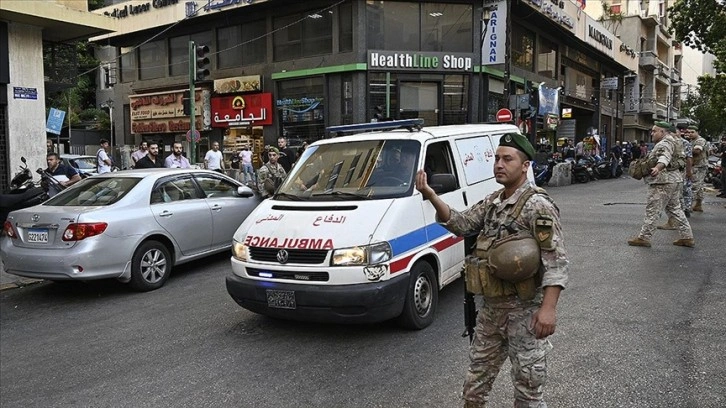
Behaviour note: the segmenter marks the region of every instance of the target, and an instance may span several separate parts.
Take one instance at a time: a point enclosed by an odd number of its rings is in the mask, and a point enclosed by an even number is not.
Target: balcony
[[[680,86],[681,84],[681,80],[680,71],[674,67],[674,68],[671,69],[671,80],[672,86]]]
[[[659,24],[659,20],[657,15],[651,14],[653,15],[647,15],[647,11],[643,11],[641,15],[640,16],[641,19],[643,24],[648,27],[654,27],[658,25]]]
[[[640,54],[639,65],[644,68],[652,70],[656,68],[659,62],[658,57],[656,53],[652,51],[642,51]]]
[[[649,100],[645,100],[640,102],[640,113],[643,114],[655,114],[656,112],[656,106],[655,102]]]
[[[660,61],[658,61],[658,75],[665,78],[670,78],[671,70],[667,65]]]

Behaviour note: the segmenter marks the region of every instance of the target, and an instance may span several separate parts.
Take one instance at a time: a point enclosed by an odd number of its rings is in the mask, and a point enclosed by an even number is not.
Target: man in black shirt
[[[278,145],[280,154],[278,159],[278,163],[285,169],[286,173],[289,173],[293,165],[296,160],[296,152],[291,148],[287,146],[287,139],[281,136],[278,140]]]
[[[62,164],[58,154],[53,152],[47,154],[46,159],[48,167],[45,171],[53,176],[64,176],[67,180],[60,179],[58,183],[65,187],[68,187],[76,183],[81,180],[81,178],[77,171],[73,167],[67,166]]]
[[[154,142],[150,142],[148,147],[148,151],[147,155],[140,159],[136,162],[135,169],[150,168],[164,168],[164,160],[158,156],[159,152],[159,148],[158,143]]]

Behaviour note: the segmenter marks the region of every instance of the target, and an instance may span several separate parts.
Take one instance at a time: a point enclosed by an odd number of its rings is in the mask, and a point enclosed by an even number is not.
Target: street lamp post
[[[483,89],[483,84],[485,79],[483,73],[483,65],[484,52],[483,48],[486,40],[486,35],[488,30],[488,26],[491,19],[491,15],[492,9],[488,6],[484,5],[482,9],[481,22],[482,20],[482,32],[480,40],[480,73],[479,77],[482,82],[480,89]],[[484,119],[481,121],[486,121],[487,117],[488,108],[485,106],[480,106],[479,111],[483,113],[483,118],[480,114],[479,119]],[[488,97],[486,98],[479,98],[480,103],[484,100],[488,101]]]
[[[511,74],[511,26],[512,22],[511,15],[511,0],[506,0],[505,38],[504,80],[503,97],[507,108],[509,105],[509,99],[511,92],[510,86]]]

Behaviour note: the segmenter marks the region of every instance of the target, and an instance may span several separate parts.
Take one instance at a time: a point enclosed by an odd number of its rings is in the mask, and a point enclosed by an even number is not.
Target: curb
[[[19,280],[14,282],[0,284],[0,292],[5,290],[19,288],[39,283],[44,281],[41,279],[32,279],[28,278],[28,279]]]

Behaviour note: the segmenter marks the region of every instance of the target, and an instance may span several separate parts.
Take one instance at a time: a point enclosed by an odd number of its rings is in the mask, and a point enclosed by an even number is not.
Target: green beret
[[[502,136],[499,141],[499,146],[505,146],[512,147],[521,151],[527,156],[529,160],[533,160],[535,154],[535,150],[531,144],[525,136],[517,133],[507,133]]]
[[[269,151],[270,152],[278,154],[280,153],[279,149],[276,147],[270,146]]]
[[[689,128],[687,129],[691,130],[698,131],[698,127],[694,125],[692,125],[687,127]]]
[[[657,121],[653,123],[656,126],[666,130],[670,132],[675,132],[675,125],[674,127],[671,123],[663,121]]]

